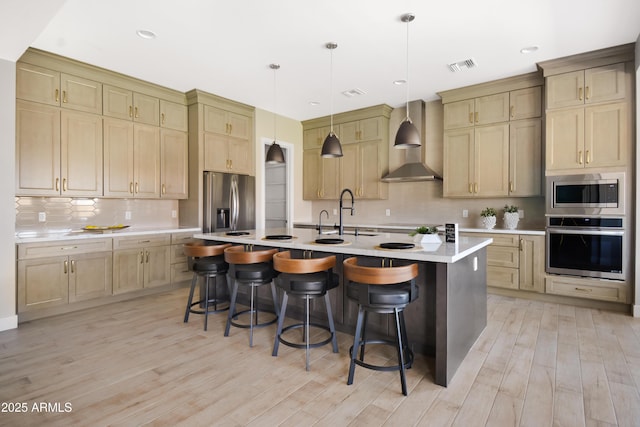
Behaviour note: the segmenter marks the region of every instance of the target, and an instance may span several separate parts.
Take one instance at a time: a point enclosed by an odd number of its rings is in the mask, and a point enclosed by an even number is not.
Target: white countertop
[[[118,237],[125,237],[141,235],[172,233],[186,232],[197,233],[201,231],[199,227],[170,228],[164,229],[136,227],[131,227],[125,229],[102,233],[98,232],[79,230],[44,233],[36,233],[26,232],[16,233],[15,243],[19,244],[24,243],[32,243],[58,241],[84,239],[100,239]]]
[[[458,232],[473,233],[484,233],[507,234],[538,235],[545,235],[544,229],[510,229],[496,228],[492,229],[468,227],[460,227]],[[348,229],[353,229],[357,228],[364,232],[364,230],[371,229],[398,230],[393,232],[395,232],[400,234],[416,228],[420,225],[408,224],[400,224],[395,223],[391,224],[344,224],[344,227]],[[297,226],[317,228],[317,223],[305,222],[294,222],[294,228]],[[323,230],[333,230],[333,224],[323,224]],[[438,225],[439,231],[444,232],[444,225]]]
[[[493,242],[491,238],[477,237],[460,237],[458,244],[444,243],[444,236],[440,236],[443,241],[440,245],[430,245],[422,247],[416,242],[416,248],[403,250],[392,250],[377,248],[379,244],[386,242],[401,242],[414,243],[412,237],[396,233],[378,233],[374,236],[337,235],[339,234],[319,235],[316,230],[296,228],[292,229],[245,230],[251,234],[244,236],[228,236],[225,232],[215,233],[196,233],[194,237],[202,239],[241,244],[251,244],[293,249],[308,250],[355,255],[404,259],[445,263],[454,263],[487,246]],[[344,238],[344,243],[331,245],[314,243],[316,238]],[[265,236],[276,234],[290,235],[294,238],[287,240],[265,240]]]

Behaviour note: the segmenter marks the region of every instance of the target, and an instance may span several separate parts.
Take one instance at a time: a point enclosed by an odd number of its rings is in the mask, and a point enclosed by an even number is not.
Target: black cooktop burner
[[[389,242],[385,243],[381,243],[379,246],[382,248],[387,249],[411,249],[415,247],[415,245],[411,243],[399,242]]]

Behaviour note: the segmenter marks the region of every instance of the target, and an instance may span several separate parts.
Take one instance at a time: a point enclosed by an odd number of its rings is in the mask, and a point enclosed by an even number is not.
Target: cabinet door
[[[159,99],[154,97],[134,92],[133,95],[133,120],[138,123],[142,123],[157,126],[159,125]]]
[[[341,191],[340,184],[341,158],[321,158],[322,166],[322,184],[321,199],[338,200]]]
[[[251,128],[251,121],[249,117],[238,114],[232,113],[228,113],[228,118],[229,128],[228,133],[231,137],[247,140],[249,140],[252,131]]]
[[[510,92],[510,120],[516,120],[541,117],[542,111],[542,90],[540,86],[527,88]]]
[[[32,101],[45,104],[59,106],[60,104],[60,73],[55,71],[32,65],[18,62],[16,69],[16,97],[23,100]]]
[[[60,194],[60,110],[55,107],[18,100],[16,107],[16,195],[34,195],[51,196]]]
[[[228,138],[222,135],[213,133],[204,133],[204,170],[222,172],[228,172],[228,160],[229,156],[228,149]]]
[[[364,119],[359,121],[359,141],[369,141],[381,139],[383,136],[384,129],[382,117],[372,117],[374,118]]]
[[[134,161],[133,157],[134,153],[133,146],[133,123],[127,121],[104,118],[103,122],[104,128],[104,195],[112,197],[121,197],[126,198],[134,196],[134,175],[133,171]]]
[[[328,127],[316,128],[304,130],[303,137],[303,145],[304,149],[321,148],[325,139],[328,135],[330,131],[330,127],[326,126]]]
[[[23,260],[18,261],[17,279],[18,297],[18,312],[64,305],[68,303],[68,273],[69,265],[67,256],[59,256],[55,257]]]
[[[185,199],[188,195],[188,141],[187,134],[183,132],[166,129],[160,131],[161,140],[160,145],[161,176],[161,197],[171,199]]]
[[[143,288],[144,266],[145,254],[143,249],[132,249],[128,250],[119,250],[113,252],[113,295],[141,289]]]
[[[498,94],[476,98],[475,102],[474,125],[482,125],[509,121],[509,92],[504,93]]]
[[[229,139],[228,144],[229,166],[230,172],[249,175],[253,175],[253,151],[251,147],[252,145],[250,141],[241,139]]]
[[[134,124],[134,189],[136,198],[159,198],[160,190],[160,143],[159,130],[157,127]]]
[[[544,279],[545,273],[545,253],[544,255],[545,240],[544,236],[537,236],[521,235],[519,249],[520,250],[519,265],[520,270],[519,275],[519,289],[536,292],[544,293],[545,289]]]
[[[550,76],[546,78],[546,101],[548,109],[582,105],[584,104],[584,71],[578,71]]]
[[[387,197],[386,188],[387,185],[381,181],[381,167],[383,154],[382,150],[386,149],[384,143],[376,141],[359,143],[359,155],[360,159],[358,164],[360,168],[361,182],[359,194],[359,198],[370,199],[381,199]],[[342,170],[345,170],[344,156],[343,161]],[[343,182],[343,187],[347,186]]]
[[[584,167],[584,108],[578,108],[574,109],[557,111],[549,111],[546,115],[546,170],[574,169],[580,169]]]
[[[61,187],[62,195],[68,196],[91,197],[102,196],[103,192],[103,142],[102,117],[97,115],[62,110],[61,115],[61,175],[62,183]]]
[[[62,107],[85,112],[97,114],[102,114],[102,99],[103,91],[101,83],[72,75],[62,73],[60,81],[61,91],[61,102]]]
[[[625,67],[624,63],[619,63],[585,70],[584,78],[585,90],[585,103],[587,104],[622,99],[626,97],[625,78]]]
[[[339,127],[339,139],[343,145],[344,144],[354,143],[358,141],[359,124],[358,121],[352,121],[350,122],[342,123]]]
[[[133,120],[133,92],[128,90],[104,84],[103,87],[103,115],[124,120]]]
[[[445,197],[470,197],[473,195],[474,163],[474,128],[464,129],[444,132],[444,167],[443,192]]]
[[[160,126],[166,128],[187,132],[188,130],[188,110],[187,106],[169,101],[160,100]]]
[[[627,162],[627,147],[629,139],[627,121],[627,103],[620,103],[586,107],[585,112],[585,168],[595,168],[615,166],[625,166]]]
[[[478,127],[475,128],[475,154],[474,158],[476,163],[475,167],[474,194],[478,196],[486,197],[507,196],[509,189],[509,124]]]
[[[171,279],[171,256],[170,246],[165,246],[149,247],[145,248],[144,273],[144,283],[143,287],[147,288],[165,285],[170,283]]]
[[[82,255],[77,255],[70,257],[69,264],[69,303],[108,296],[112,294],[112,273],[113,269],[111,252],[100,252],[98,253],[89,253]]]
[[[362,181],[361,166],[362,160],[360,153],[359,144],[349,144],[342,147],[343,152],[341,174],[341,183],[342,187],[351,189],[354,193],[355,197],[359,198],[362,186]]]
[[[321,160],[320,149],[308,149],[303,151],[303,200],[316,200],[320,198],[321,184]]]
[[[473,126],[474,122],[475,103],[473,99],[466,100],[444,104],[444,129],[452,129]]]
[[[509,154],[510,158],[509,181],[509,195],[520,197],[541,195],[542,187],[542,173],[543,169],[542,158],[541,119],[533,119],[515,121],[510,123],[510,129]]]
[[[203,108],[204,121],[203,128],[205,132],[211,132],[226,135],[229,133],[228,128],[227,112],[226,111],[212,106],[204,105]]]

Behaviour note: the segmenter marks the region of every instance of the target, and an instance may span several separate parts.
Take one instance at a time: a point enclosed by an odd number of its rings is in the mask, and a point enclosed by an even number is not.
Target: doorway
[[[265,164],[265,228],[285,228],[289,227],[287,197],[288,188],[287,175],[287,167],[289,156],[286,148],[281,145],[286,161],[285,163]],[[264,153],[265,157],[271,143],[264,146]]]

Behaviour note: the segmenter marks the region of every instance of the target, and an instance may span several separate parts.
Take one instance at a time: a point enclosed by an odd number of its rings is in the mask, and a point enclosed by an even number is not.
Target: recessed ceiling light
[[[152,31],[148,30],[137,30],[136,33],[139,37],[146,39],[154,39],[156,38],[156,34]]]
[[[519,51],[523,54],[527,54],[535,52],[538,50],[538,46],[528,46],[523,48]]]
[[[313,106],[317,106],[320,105],[320,102],[316,101],[311,101],[310,100],[309,105]]]
[[[396,85],[402,85],[407,83],[408,82],[404,79],[399,79],[392,82]]]

